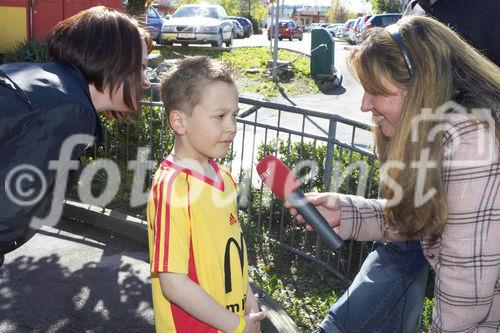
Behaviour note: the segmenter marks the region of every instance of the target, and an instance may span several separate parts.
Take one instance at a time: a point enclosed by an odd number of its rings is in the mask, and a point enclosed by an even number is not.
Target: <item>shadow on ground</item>
[[[332,81],[315,80],[315,83],[318,87],[321,93],[325,95],[333,95],[337,96],[342,95],[348,91],[342,85],[340,86],[335,86]]]
[[[36,240],[32,240],[20,248],[51,243],[48,247],[64,243],[61,249],[72,251],[72,258],[80,258],[85,263],[74,265],[67,260],[66,254],[30,255],[18,255],[5,263],[0,269],[0,332],[154,332],[154,326],[149,281],[144,272],[144,267],[136,268],[137,259],[143,261],[144,253],[124,250],[120,245],[104,243],[98,236],[91,239],[86,236],[75,242],[69,242],[66,236],[60,235],[60,230],[47,232],[42,229],[36,236]],[[22,252],[32,252],[28,248]],[[94,259],[92,253],[99,254]]]

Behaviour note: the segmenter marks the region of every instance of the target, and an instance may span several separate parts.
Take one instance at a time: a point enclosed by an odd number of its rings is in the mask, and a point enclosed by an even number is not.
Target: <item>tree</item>
[[[175,7],[178,8],[183,5],[192,4],[196,4],[201,3],[201,0],[179,0],[175,2]]]
[[[398,13],[402,11],[402,4],[400,0],[372,0],[372,5],[375,13]]]
[[[268,10],[266,6],[263,5],[261,0],[253,0],[252,9],[250,13],[249,12],[250,16],[254,17],[257,21],[261,22],[266,19],[268,14]]]
[[[240,0],[241,15],[250,16],[255,18],[260,21],[266,18],[267,16],[267,7],[263,4],[262,0]]]
[[[241,10],[240,2],[237,0],[219,0],[218,2],[226,11],[229,16],[235,16],[240,14]]]
[[[350,11],[345,8],[340,2],[340,0],[332,0],[332,3],[330,11],[328,13],[328,18],[329,22],[340,22],[338,23],[344,22],[351,18],[355,18],[356,17],[356,13]]]
[[[226,11],[229,16],[237,15],[240,13],[241,9],[240,1],[238,0],[179,0],[175,2],[176,8],[178,8],[183,5],[190,4],[206,3],[211,4],[218,4],[222,6]]]
[[[145,10],[145,0],[130,0],[128,1],[127,2],[126,9],[128,14],[135,15],[139,15],[144,14]]]

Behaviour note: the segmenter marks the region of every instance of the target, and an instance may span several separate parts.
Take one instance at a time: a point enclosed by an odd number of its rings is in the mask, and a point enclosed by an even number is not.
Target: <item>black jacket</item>
[[[101,125],[96,111],[91,101],[88,84],[82,73],[74,68],[54,63],[37,64],[29,63],[13,63],[0,66],[0,254],[11,251],[25,241],[29,232],[29,225],[34,215],[43,218],[50,208],[56,172],[48,167],[50,161],[59,159],[60,149],[66,139],[75,134],[86,134],[101,137]],[[47,191],[41,195],[41,199],[35,200],[43,184],[33,170],[38,169],[46,182]],[[79,144],[72,150],[71,159],[78,159],[87,147]],[[26,179],[19,176],[26,174],[26,165],[32,166]],[[16,174],[12,172],[16,167],[21,168]],[[12,200],[13,196],[19,200]]]
[[[426,15],[431,16],[453,29],[465,39],[469,43],[484,54],[498,66],[500,66],[500,0],[438,0],[431,5],[429,0],[413,0],[407,6],[404,15]]]

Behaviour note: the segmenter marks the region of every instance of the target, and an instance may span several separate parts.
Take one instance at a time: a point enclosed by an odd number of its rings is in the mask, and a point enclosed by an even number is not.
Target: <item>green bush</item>
[[[19,42],[16,46],[8,50],[4,53],[2,61],[3,63],[22,62],[32,62],[39,63],[46,62],[47,59],[44,47],[37,40],[33,39],[28,41]]]
[[[250,20],[253,26],[253,30],[254,34],[261,34],[263,33],[260,22],[257,19],[250,15],[246,15],[245,17]]]
[[[424,305],[422,319],[422,329],[424,332],[428,332],[432,322],[432,311],[435,304],[435,299],[426,297],[424,301]]]
[[[81,160],[85,166],[100,158],[107,158],[115,161],[119,167],[121,176],[120,188],[117,195],[107,207],[119,210],[130,215],[145,219],[145,205],[138,207],[130,207],[129,203],[133,177],[133,171],[128,169],[128,160],[136,160],[138,148],[145,146],[151,150],[148,159],[157,163],[161,162],[165,153],[169,152],[173,145],[173,135],[162,115],[162,108],[158,107],[144,107],[136,124],[120,124],[113,120],[101,116],[105,138],[104,143],[89,151]],[[97,196],[106,187],[108,180],[106,173],[101,170],[94,178],[91,185],[93,195]],[[144,191],[150,187],[153,171],[144,179]],[[70,198],[78,199],[77,188],[73,188],[70,192]]]

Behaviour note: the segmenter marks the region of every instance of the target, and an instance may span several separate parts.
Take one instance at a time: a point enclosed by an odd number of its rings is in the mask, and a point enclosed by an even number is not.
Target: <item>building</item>
[[[48,32],[59,22],[77,13],[82,10],[98,5],[105,5],[112,8],[123,10],[123,4],[122,0],[93,0],[79,1],[57,0],[4,0],[0,2],[0,53],[8,50],[14,47],[19,43],[28,40],[35,39],[41,42],[44,40]]]
[[[331,6],[314,6],[308,5],[296,6],[286,5],[284,6],[280,6],[280,19],[293,19],[301,27],[307,28],[310,24],[314,23],[318,23],[327,22],[327,16]],[[271,16],[273,13],[273,8],[274,7],[270,6],[267,21],[268,27],[271,23]]]

